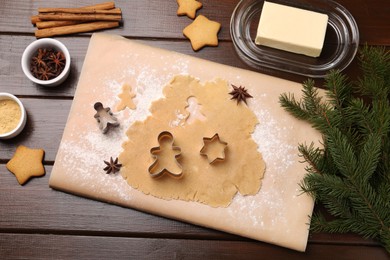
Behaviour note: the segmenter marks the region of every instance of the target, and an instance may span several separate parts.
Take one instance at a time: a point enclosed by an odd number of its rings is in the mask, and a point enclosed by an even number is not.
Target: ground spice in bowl
[[[0,134],[5,134],[9,132],[10,132],[17,127],[20,121],[22,112],[20,107],[19,106],[14,100],[8,99],[3,99],[1,100],[0,101]]]

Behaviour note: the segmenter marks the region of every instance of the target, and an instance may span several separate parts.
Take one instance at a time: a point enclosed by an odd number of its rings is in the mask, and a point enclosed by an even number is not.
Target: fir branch
[[[381,143],[382,139],[380,135],[371,134],[367,139],[366,143],[363,146],[361,150],[356,168],[356,173],[360,173],[359,179],[364,183],[368,183],[372,176],[375,172],[377,167],[380,160],[381,150],[382,146]]]
[[[386,51],[383,47],[371,48],[366,45],[360,50],[359,57],[361,68],[363,73],[363,77],[359,81],[356,90],[361,94],[378,99],[388,99],[390,92],[390,85],[388,84],[390,79],[390,51]]]
[[[305,110],[306,110],[310,113],[315,114],[321,114],[323,110],[322,105],[321,107],[322,102],[322,98],[323,97],[319,96],[318,90],[315,87],[315,83],[312,79],[308,79],[303,85],[304,87],[302,91],[303,93],[303,102],[302,104]]]
[[[313,196],[318,200],[322,202],[324,206],[332,215],[346,218],[351,217],[354,213],[350,208],[351,203],[349,199],[351,195],[349,190],[345,188],[345,184],[341,178],[337,176],[333,175],[327,175],[309,174],[303,183],[301,183],[301,187],[303,191],[308,193]],[[326,196],[322,195],[326,194]]]
[[[351,98],[352,91],[351,86],[351,84],[347,81],[348,79],[345,75],[341,74],[337,71],[335,70],[331,70],[327,76],[325,80],[325,86],[326,86],[328,90],[326,93],[330,102],[331,102],[338,111],[343,111],[343,109],[342,109]]]
[[[319,148],[314,147],[314,143],[311,143],[310,146],[305,145],[301,144],[298,146],[298,150],[300,154],[299,156],[305,159],[301,162],[307,162],[308,166],[306,167],[306,171],[309,173],[321,174],[321,161],[323,154],[323,150]]]
[[[357,164],[357,159],[354,153],[354,148],[343,135],[341,131],[337,128],[329,128],[326,135],[324,137],[326,142],[328,146],[327,148],[331,155],[334,160],[335,165],[339,170],[340,174],[346,177],[354,174],[355,165]]]
[[[310,116],[310,113],[303,108],[301,104],[301,102],[296,101],[294,95],[283,93],[280,97],[280,102],[282,106],[283,107],[293,115],[297,118],[303,120],[309,120]]]
[[[319,214],[313,214],[311,222],[311,230],[322,232],[355,232],[366,238],[374,238],[380,240],[386,250],[390,253],[390,122],[390,105],[389,101],[390,87],[390,53],[381,48],[372,48],[365,46],[360,52],[362,75],[357,82],[350,82],[346,76],[337,71],[331,71],[325,80],[326,94],[326,100],[321,98],[311,79],[303,83],[302,98],[298,102],[292,94],[282,94],[280,98],[281,107],[299,119],[308,121],[313,127],[321,132],[323,136],[323,148],[304,145],[299,145],[298,149],[303,160],[307,165],[305,169],[308,173],[300,185],[303,192],[307,193],[321,203],[324,207],[335,219],[329,221]],[[366,95],[368,99],[357,98],[356,95]]]
[[[322,132],[325,128],[329,127],[330,122],[329,117],[333,117],[331,105],[323,102],[322,98],[315,87],[313,80],[309,79],[308,81],[304,82],[303,87],[303,101],[297,101],[293,94],[282,94],[279,99],[281,106],[293,115],[299,119],[308,121],[308,122],[312,123],[313,127]]]

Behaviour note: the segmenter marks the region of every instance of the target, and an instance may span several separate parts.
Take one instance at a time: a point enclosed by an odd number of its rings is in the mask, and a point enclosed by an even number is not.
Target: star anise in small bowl
[[[64,69],[66,61],[65,59],[64,52],[56,50],[52,48],[39,48],[31,59],[30,68],[31,72],[33,76],[40,80],[50,80],[56,77],[61,74]]]
[[[58,75],[63,71],[66,61],[65,57],[63,52],[59,51],[57,51],[55,52],[50,54],[48,63],[49,64],[47,65],[54,69],[53,70],[56,75]]]
[[[57,40],[49,38],[44,38],[35,41],[28,45],[22,56],[22,69],[25,74],[32,82],[49,87],[57,86],[64,82],[70,73],[70,67],[71,59],[70,54],[67,48],[64,44]]]

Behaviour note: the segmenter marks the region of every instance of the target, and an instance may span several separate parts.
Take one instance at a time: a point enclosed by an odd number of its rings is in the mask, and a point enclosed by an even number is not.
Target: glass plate
[[[351,14],[342,6],[334,1],[326,0],[273,0],[272,2],[317,12],[327,14],[329,18],[323,48],[320,56],[315,58],[263,46],[256,45],[254,42],[261,13],[264,1],[262,0],[241,0],[236,7],[232,15],[230,25],[230,29],[232,40],[239,57],[251,67],[261,70],[268,68],[316,78],[320,78],[325,76],[329,70],[334,69],[342,70],[348,66],[356,55],[359,43],[359,33],[357,25]]]

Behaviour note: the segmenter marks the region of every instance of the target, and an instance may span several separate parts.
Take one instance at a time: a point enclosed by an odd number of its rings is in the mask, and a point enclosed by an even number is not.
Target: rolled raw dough
[[[122,91],[118,96],[120,99],[120,101],[116,108],[117,112],[118,111],[124,110],[127,106],[130,109],[135,110],[136,108],[133,99],[136,95],[132,92],[132,88],[129,84],[125,84],[123,85],[122,86]]]
[[[123,151],[118,158],[122,165],[121,174],[127,180],[128,184],[146,194],[150,194],[156,197],[169,200],[175,199],[200,202],[215,207],[227,207],[238,191],[243,195],[254,195],[259,191],[265,168],[265,164],[256,144],[251,136],[258,122],[257,117],[243,102],[239,104],[229,98],[229,84],[221,78],[201,84],[198,80],[190,76],[178,75],[173,78],[163,91],[165,97],[153,102],[150,108],[151,115],[143,121],[138,121],[129,127],[127,134],[128,139],[123,145]],[[159,145],[157,139],[158,135],[164,131],[168,131],[173,134],[175,146],[181,147],[181,155],[178,160],[183,170],[183,175],[181,179],[172,178],[168,173],[159,178],[152,178],[147,170],[154,160],[151,155],[150,149]],[[224,160],[210,164],[206,157],[199,154],[204,144],[203,140],[204,136],[210,138],[216,134],[227,144]],[[193,105],[189,104],[189,97],[192,104],[195,97],[201,110],[195,112],[201,115],[200,120],[187,121],[191,114],[188,108]]]

